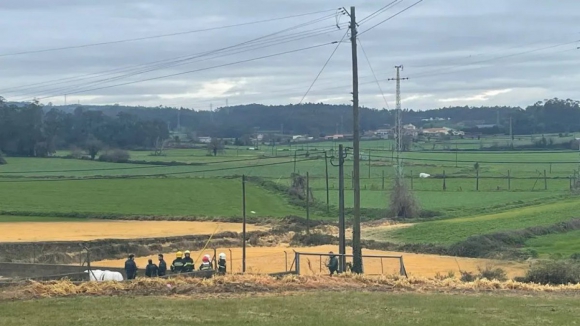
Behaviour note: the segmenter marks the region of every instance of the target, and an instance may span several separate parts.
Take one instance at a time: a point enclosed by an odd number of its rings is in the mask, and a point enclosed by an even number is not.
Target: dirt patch
[[[459,270],[477,273],[479,267],[493,266],[505,269],[509,277],[522,276],[528,268],[527,264],[514,262],[432,255],[395,252],[363,249],[363,254],[370,255],[380,255],[403,256],[404,264],[409,275],[425,277],[434,277],[437,273],[444,274],[453,271],[457,277],[461,276]],[[247,248],[247,255],[246,260],[247,272],[254,273],[275,273],[293,269],[294,251],[312,253],[326,253],[330,251],[339,252],[336,246],[327,245],[314,247],[251,247]],[[400,268],[399,259],[366,258],[364,262],[365,274],[398,274]],[[314,256],[303,256],[301,260],[301,275],[317,275],[327,273],[326,264],[326,257]],[[217,248],[216,253],[224,252],[228,257],[229,270],[235,273],[241,272],[242,258],[242,248],[225,248]],[[93,266],[123,268],[125,259],[117,259],[115,260],[105,260],[92,262]],[[203,253],[213,256],[213,250],[192,251],[192,257],[197,265]],[[156,255],[135,258],[140,269],[145,267],[149,258],[156,260]],[[174,259],[175,252],[168,252],[165,259],[169,261]],[[347,253],[350,253],[350,248],[347,248]]]
[[[85,241],[101,239],[129,239],[197,235],[225,232],[242,232],[242,224],[235,223],[209,222],[165,221],[108,221],[66,222],[33,222],[1,223],[0,238],[4,242],[25,242],[48,241]],[[254,231],[267,230],[268,228],[263,226],[247,225],[247,231]]]

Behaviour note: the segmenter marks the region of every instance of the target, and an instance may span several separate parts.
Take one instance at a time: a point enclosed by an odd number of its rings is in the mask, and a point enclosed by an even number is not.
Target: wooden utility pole
[[[342,143],[339,146],[339,211],[339,243],[340,265],[341,271],[344,272],[346,263],[345,256],[346,252],[345,235],[345,229],[346,225],[345,221],[344,200],[344,193],[345,189],[344,184],[344,164],[346,156]]]
[[[310,218],[310,196],[309,177],[309,172],[307,172],[306,175],[306,214],[307,230],[307,234],[310,234],[310,222],[309,224]]]
[[[324,153],[325,157],[325,170],[326,188],[326,195],[327,213],[331,212],[330,211],[329,202],[329,183],[328,164],[328,158],[326,150]]]
[[[361,239],[361,235],[360,196],[360,144],[359,121],[359,101],[358,78],[357,40],[357,27],[355,6],[351,6],[350,11],[350,22],[351,40],[352,60],[353,98],[353,174],[353,190],[354,194],[353,225],[353,265],[352,269],[354,273],[362,273],[363,269]]]
[[[246,196],[245,179],[245,175],[243,175],[242,178],[242,200],[243,220],[242,241],[242,273],[246,273]]]

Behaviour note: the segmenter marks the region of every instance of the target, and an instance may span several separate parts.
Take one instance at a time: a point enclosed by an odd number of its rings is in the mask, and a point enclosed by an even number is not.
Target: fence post
[[[551,175],[552,171],[552,163],[550,163],[549,166],[549,172]]]
[[[295,261],[296,271],[296,275],[300,275],[300,264],[299,253],[297,252],[295,252]]]
[[[285,272],[288,272],[288,267],[287,262],[288,262],[287,258],[288,259],[287,253],[288,252],[284,251],[285,257]]]
[[[371,151],[369,148],[368,159],[368,178],[371,179]]]
[[[307,234],[310,234],[309,222],[310,218],[310,196],[309,177],[309,172],[307,172],[306,175],[306,216],[307,230]]]
[[[544,180],[545,190],[548,190],[547,181],[546,171],[544,168]]]
[[[508,190],[511,190],[511,177],[510,170],[508,170],[508,176],[507,174],[508,178]]]
[[[385,178],[384,169],[382,172],[382,190],[386,189],[385,188]]]
[[[476,169],[476,191],[479,191],[479,169]]]
[[[412,191],[414,188],[414,183],[413,172],[411,169],[410,173],[411,172],[410,182],[411,188]]]
[[[443,171],[443,191],[447,190],[446,189],[446,174],[444,169]]]
[[[569,189],[572,190],[572,178],[573,177],[569,176]]]

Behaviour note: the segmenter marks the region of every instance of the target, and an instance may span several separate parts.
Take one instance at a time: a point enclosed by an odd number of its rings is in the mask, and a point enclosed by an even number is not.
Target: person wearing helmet
[[[192,272],[194,269],[194,262],[192,258],[190,256],[190,252],[191,251],[187,250],[184,252],[185,256],[183,259],[183,272],[186,273]]]
[[[171,267],[170,267],[172,272],[175,273],[182,273],[184,268],[183,255],[181,251],[178,251],[176,254],[176,258],[172,263]]]
[[[206,254],[206,255],[203,256],[202,263],[199,268],[200,271],[208,270],[212,270],[212,268],[210,260],[210,256]]]
[[[218,274],[223,275],[227,274],[226,273],[226,257],[225,253],[221,253],[219,254],[218,267]]]

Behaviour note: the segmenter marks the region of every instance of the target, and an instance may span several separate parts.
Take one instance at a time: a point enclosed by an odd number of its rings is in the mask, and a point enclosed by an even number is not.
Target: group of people
[[[190,257],[190,251],[186,250],[185,252],[178,251],[170,267],[170,271],[175,274],[189,273],[195,270],[194,260]],[[154,264],[152,259],[149,259],[145,271],[145,277],[161,277],[167,275],[167,264],[162,253],[157,256],[159,261],[158,265]],[[128,281],[129,280],[135,279],[137,275],[137,266],[134,259],[134,255],[130,254],[125,264],[125,270]],[[212,260],[210,255],[205,254],[202,259],[202,262],[199,266],[198,271],[208,271],[213,270]],[[217,270],[218,274],[223,275],[226,273],[226,257],[225,253],[220,253],[217,262]]]

